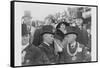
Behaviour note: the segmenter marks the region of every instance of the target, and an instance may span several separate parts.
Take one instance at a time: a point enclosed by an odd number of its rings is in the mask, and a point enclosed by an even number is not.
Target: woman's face
[[[66,26],[63,24],[61,24],[60,27],[61,29],[65,29]]]

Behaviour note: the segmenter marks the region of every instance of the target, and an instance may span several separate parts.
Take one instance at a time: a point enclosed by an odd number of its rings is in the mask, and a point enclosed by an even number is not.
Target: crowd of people
[[[25,13],[23,17],[22,18],[22,55],[22,64],[23,66],[28,65],[34,65],[51,64],[69,63],[80,62],[87,62],[91,61],[91,15],[87,15],[87,18],[81,15],[85,12],[87,12],[92,11],[88,8],[85,8],[85,11],[84,8],[83,7],[77,8],[77,11],[75,11],[75,7],[73,12],[73,9],[69,8],[69,15],[71,16],[67,16],[65,11],[62,15],[57,14],[59,15],[56,14],[57,17],[50,15],[46,17],[44,22],[40,21],[34,22],[36,21],[32,21],[31,13],[29,11],[25,11]],[[39,23],[39,22],[44,24],[38,25],[36,24]],[[83,9],[84,11],[82,11]]]

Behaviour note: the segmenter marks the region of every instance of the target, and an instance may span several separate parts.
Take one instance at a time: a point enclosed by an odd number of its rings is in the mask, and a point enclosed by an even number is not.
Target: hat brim
[[[54,33],[50,32],[45,32],[40,35],[43,36],[45,34],[50,34],[54,35]]]
[[[64,35],[66,36],[70,34],[73,34],[77,36],[79,35],[75,32],[70,32],[66,34]]]

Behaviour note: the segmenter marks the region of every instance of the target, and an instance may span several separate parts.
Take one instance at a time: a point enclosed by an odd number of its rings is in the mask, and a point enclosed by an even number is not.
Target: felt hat
[[[42,27],[42,29],[41,36],[45,34],[53,34],[53,36],[55,31],[53,27],[54,26],[48,25],[46,25]]]

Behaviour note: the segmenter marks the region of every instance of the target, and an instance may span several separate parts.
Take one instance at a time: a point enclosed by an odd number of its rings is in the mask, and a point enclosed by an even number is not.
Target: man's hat
[[[24,19],[25,18],[32,19],[30,11],[26,10],[28,11],[24,11],[24,16],[21,18]]]
[[[48,33],[49,34],[54,34],[54,30],[55,31],[53,27],[54,26],[48,25],[46,25],[42,27],[42,31],[41,36]]]
[[[78,36],[78,33],[74,31],[70,31],[66,33],[65,36],[69,35],[70,34],[76,34],[74,35]]]

